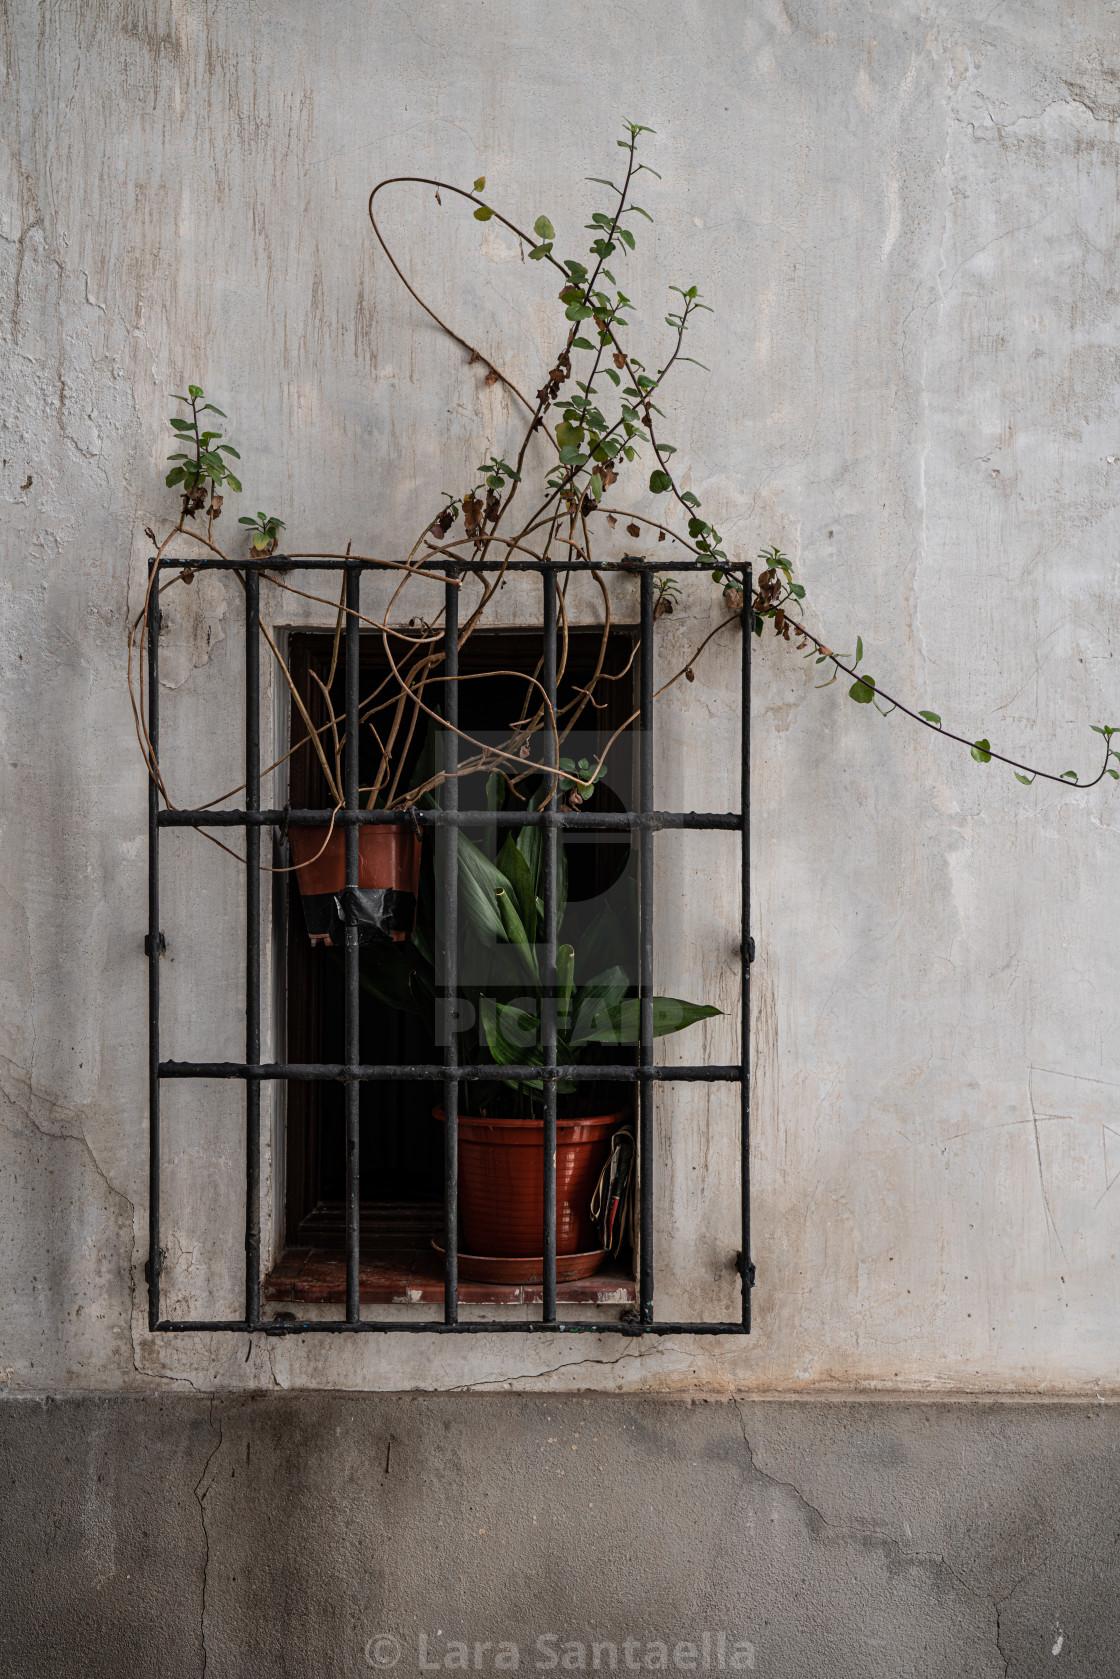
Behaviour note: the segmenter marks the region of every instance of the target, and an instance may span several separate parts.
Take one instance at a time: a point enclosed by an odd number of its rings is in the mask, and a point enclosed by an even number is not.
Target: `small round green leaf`
[[[650,491],[655,494],[664,494],[672,488],[672,481],[670,475],[659,468],[651,473],[649,484]]]
[[[987,763],[991,761],[990,742],[986,739],[981,739],[974,743],[971,749],[971,755],[974,760],[981,763]]]
[[[857,703],[868,704],[874,700],[875,686],[874,678],[864,675],[857,680],[849,690],[849,697]]]
[[[481,205],[474,213],[474,219],[484,223],[493,217],[493,211],[489,208]]]

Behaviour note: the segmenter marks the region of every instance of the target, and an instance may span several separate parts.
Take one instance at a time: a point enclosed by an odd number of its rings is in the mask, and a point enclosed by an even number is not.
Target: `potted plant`
[[[463,925],[457,1002],[459,1064],[493,1070],[489,1078],[462,1081],[458,1130],[462,1276],[482,1281],[539,1282],[542,1264],[544,1119],[542,1080],[503,1078],[503,1067],[542,1065],[543,1011],[547,1005],[538,939],[544,916],[541,829],[524,827],[508,834],[492,862],[481,844],[458,832],[458,883]],[[636,944],[636,878],[629,866],[597,908],[592,929],[576,943],[561,942],[568,910],[566,854],[559,833],[555,1008],[557,1065],[587,1067],[623,1056],[639,1044],[640,1006],[630,968]],[[557,1081],[556,1231],[559,1280],[586,1277],[597,1269],[606,1255],[591,1216],[592,1196],[616,1132],[633,1118],[609,1081]],[[434,1032],[442,948],[435,910],[439,895],[438,871],[428,867],[422,876],[418,917],[412,941],[397,947],[380,944],[363,952],[360,981],[380,1002],[421,1015]],[[712,1005],[659,996],[652,1000],[653,1036],[672,1034],[723,1012]],[[567,802],[594,803],[602,767],[561,758],[558,790]],[[516,793],[510,778],[498,772],[486,784],[490,809],[502,808]],[[549,777],[524,799],[526,810],[536,810],[549,788]]]
[[[603,594],[605,650],[612,606],[603,574],[629,568],[633,555],[599,556],[599,545],[622,522],[627,537],[652,549],[665,541],[708,568],[721,598],[721,618],[660,689],[695,679],[698,659],[717,634],[740,630],[761,635],[766,621],[834,681],[845,674],[851,701],[886,717],[896,712],[968,750],[976,764],[1007,763],[1020,780],[1078,781],[1077,773],[1036,770],[993,749],[988,739],[946,729],[938,712],[894,699],[864,669],[862,638],[853,655],[838,653],[804,623],[806,591],[778,546],[765,548],[749,600],[717,530],[676,468],[659,401],[703,302],[695,285],[672,288],[668,344],[648,365],[631,344],[635,307],[613,271],[634,254],[644,209],[633,202],[642,125],[625,125],[621,182],[600,181],[609,196],[587,225],[593,237],[580,258],[559,256],[554,224],[542,214],[530,234],[484,201],[485,176],[470,189],[410,176],[409,183],[433,189],[435,205],[465,200],[480,223],[496,220],[520,241],[537,273],[558,279],[560,346],[534,397],[525,395],[491,358],[446,326],[410,284],[412,298],[469,354],[468,377],[504,384],[525,420],[508,459],[490,453],[474,483],[419,508],[412,547],[377,564],[399,574],[399,585],[379,618],[357,614],[382,639],[392,675],[361,702],[360,726],[371,730],[379,757],[362,790],[369,807],[400,811],[440,796],[443,772],[404,773],[416,735],[439,721],[443,628],[408,613],[404,594],[412,584],[471,560],[495,564],[461,618],[460,651],[486,618],[512,559],[561,560],[586,573]],[[561,945],[554,984],[542,989],[534,939],[541,910],[539,830],[529,828],[506,840],[493,861],[464,833],[459,838],[460,900],[483,961],[462,995],[474,1015],[461,1026],[461,1056],[495,1070],[484,1084],[465,1080],[460,1139],[465,1243],[481,1256],[532,1263],[541,1219],[538,1167],[541,1133],[539,1081],[502,1079],[502,1066],[540,1064],[541,1007],[556,1005],[558,1054],[571,1065],[630,1048],[637,1040],[638,1004],[622,962],[581,942]],[[434,1009],[437,940],[417,835],[405,823],[362,828],[359,892],[386,895],[370,913],[362,979],[382,1000],[404,1009]],[[557,774],[542,769],[541,743],[568,739],[602,680],[602,661],[563,716],[534,675],[525,676],[527,698],[499,747],[460,731],[457,777],[490,770],[496,797],[552,796]],[[178,540],[193,544],[163,588],[192,582],[197,552],[229,561],[213,538],[224,486],[240,490],[225,461],[235,451],[202,422],[202,388],[189,386],[190,417],[171,420],[181,450],[166,483],[183,485],[181,515],[161,541],[149,533],[159,563]],[[567,1259],[588,1239],[584,1195],[623,1116],[608,1094],[583,1081],[560,1089],[560,1148],[577,1151],[563,1170],[558,1239]],[[343,920],[344,841],[330,823],[287,832],[312,938],[333,941]],[[334,653],[314,720],[262,612],[261,629],[305,729],[289,751],[314,754],[335,808],[343,804],[342,754],[350,749],[330,695],[348,606],[338,598]],[[241,522],[252,531],[248,561],[272,589],[324,600],[268,567],[283,523],[262,512]],[[143,607],[131,628],[128,667],[138,735],[160,793],[172,803],[132,679],[160,572],[153,563]],[[718,1011],[709,1005],[657,999],[655,1033],[676,1031]],[[567,765],[567,797],[592,797],[618,730],[592,763]],[[675,581],[658,583],[655,618],[684,615],[691,604]],[[1105,751],[1095,782],[1116,775],[1112,728],[1094,724]],[[397,274],[403,274],[373,214],[377,194],[405,179],[376,186],[368,204],[371,223]],[[639,507],[618,503],[636,489]]]

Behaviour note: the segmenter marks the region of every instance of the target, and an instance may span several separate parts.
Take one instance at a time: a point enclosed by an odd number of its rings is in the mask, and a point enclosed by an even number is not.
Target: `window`
[[[362,1084],[359,1096],[360,1154],[361,1304],[443,1303],[443,1213],[443,1133],[430,1084],[403,1078]],[[283,1305],[345,1301],[346,1130],[343,1088],[335,1083],[292,1080],[287,1089],[285,1254],[265,1282],[265,1299]],[[312,942],[297,879],[288,876],[286,905],[287,1041],[289,1058],[298,1064],[344,1060],[344,964],[340,948]],[[507,723],[521,712],[542,651],[540,633],[502,630],[475,633],[460,654],[460,726],[474,738],[499,746],[508,736]],[[623,812],[634,804],[634,734],[625,728],[637,705],[633,627],[610,632],[597,706],[585,708],[564,748],[570,757],[594,756],[621,730],[610,753],[608,774],[582,808]],[[567,916],[578,944],[621,880],[634,875],[630,834],[583,831],[566,836]],[[401,1065],[430,1063],[442,1053],[428,1024],[415,1014],[392,1007],[363,986],[359,995],[362,1062]],[[328,718],[320,687],[330,676],[334,637],[322,633],[293,636],[288,661],[303,704],[317,727]],[[628,1241],[613,1262],[582,1279],[557,1284],[561,1302],[627,1305],[635,1299],[633,1244]],[[603,637],[595,628],[570,631],[557,695],[559,706],[574,708],[599,667]],[[542,1292],[537,1281],[463,1279],[459,1290],[464,1303],[536,1304]],[[305,748],[291,760],[290,803],[319,810],[331,802],[319,760]],[[379,634],[361,632],[360,693],[392,705],[391,673]],[[420,719],[404,753],[393,755],[405,789],[417,780],[417,764],[440,731],[430,719]],[[482,771],[460,780],[460,804],[485,810],[487,773]],[[370,786],[376,754],[371,733],[363,742],[359,785]],[[493,828],[477,827],[467,833],[493,856],[502,839]],[[434,880],[434,828],[424,834],[422,875]],[[339,664],[331,696],[336,713],[345,712],[345,669]],[[291,740],[306,732],[293,699]],[[360,981],[368,950],[359,953]]]
[[[640,567],[641,623],[614,632],[608,642],[604,707],[587,720],[588,759],[622,728],[608,780],[582,804],[540,795],[540,808],[489,809],[484,772],[446,780],[441,803],[401,810],[363,810],[361,754],[344,753],[345,807],[332,813],[324,779],[309,751],[294,754],[287,809],[260,811],[259,574],[242,565],[246,588],[246,806],[238,811],[161,811],[153,783],[149,816],[151,1246],[149,1316],[152,1330],[261,1328],[277,1333],[391,1329],[445,1332],[548,1330],[743,1333],[750,1325],[747,1033],[743,1033],[742,1065],[659,1067],[653,1058],[653,845],[665,828],[735,830],[743,843],[742,1019],[750,1003],[747,875],[750,635],[743,635],[743,806],[741,812],[657,812],[653,796],[653,567]],[[507,1082],[539,1092],[544,1141],[541,1282],[518,1297],[540,1301],[540,1316],[527,1321],[460,1319],[459,1303],[510,1298],[494,1285],[472,1291],[460,1237],[461,1130],[478,1117],[479,1092],[494,1070],[462,1064],[456,1030],[471,1002],[471,976],[465,967],[458,834],[493,852],[504,834],[540,834],[541,1051],[536,1060],[502,1067]],[[743,1310],[736,1323],[658,1324],[654,1312],[652,1093],[656,1080],[737,1081],[741,1091]],[[243,1079],[246,1090],[245,1314],[237,1320],[166,1320],[160,1316],[159,1166],[161,1082],[167,1078]],[[162,1061],[159,1014],[159,834],[165,826],[242,827],[246,837],[246,1055],[243,1063]],[[595,1284],[568,1285],[557,1257],[556,1147],[559,1085],[574,1113],[590,1084],[619,1091],[619,1110],[636,1089],[637,1308],[632,1320],[561,1316],[558,1308],[633,1297],[625,1250]],[[454,770],[458,729],[498,744],[535,671],[554,704],[576,703],[600,652],[599,632],[571,631],[561,678],[557,680],[557,576],[570,568],[559,563],[516,562],[516,568],[542,574],[542,628],[479,633],[458,650],[458,590],[445,585],[445,727],[418,728],[402,744],[392,772],[408,788],[422,752],[440,749]],[[378,995],[376,949],[363,951],[365,900],[358,886],[359,829],[419,830],[429,893],[442,919],[435,942],[445,953],[427,1026]],[[640,1042],[603,1051],[586,1068],[560,1064],[556,1042],[563,955],[556,936],[562,868],[572,915],[593,927],[612,891],[634,903],[631,960]],[[261,1064],[261,832],[284,838],[313,823],[333,822],[344,835],[347,884],[317,922],[289,876],[287,890],[287,1060]],[[260,1236],[261,1084],[278,1080],[287,1087],[287,1254],[270,1278],[263,1278]],[[363,635],[357,614],[359,577],[376,562],[331,562],[316,568],[346,572],[348,620],[332,691],[349,740],[362,739],[363,701],[388,674],[380,635]],[[330,676],[332,637],[293,637],[290,662],[294,681],[317,726],[327,717],[319,684]],[[344,1317],[264,1319],[261,1299],[342,1301]],[[362,1317],[363,1292],[370,1306],[403,1298],[442,1303],[442,1320]],[[150,733],[158,750],[158,624],[153,613],[148,635]],[[441,1264],[431,1263],[433,1237],[444,1251]],[[625,722],[636,710],[640,727],[626,735]],[[277,555],[268,569],[296,565]]]

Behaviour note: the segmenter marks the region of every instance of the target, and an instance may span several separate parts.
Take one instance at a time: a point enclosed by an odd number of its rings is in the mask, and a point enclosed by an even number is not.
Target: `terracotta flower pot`
[[[360,943],[404,941],[414,927],[421,856],[421,839],[412,827],[402,824],[359,825],[359,884],[354,898]],[[344,941],[345,915],[345,833],[342,827],[292,825],[287,833],[311,944],[341,945]]]
[[[460,1116],[458,1128],[461,1249],[471,1256],[472,1275],[482,1277],[477,1256],[494,1259],[495,1281],[535,1281],[540,1279],[543,1223],[543,1119],[488,1119]],[[605,1257],[590,1212],[590,1200],[609,1151],[611,1135],[629,1119],[625,1110],[602,1116],[557,1120],[556,1201],[557,1256],[580,1255],[594,1261],[578,1274],[589,1275]],[[510,1260],[523,1260],[524,1276],[510,1276]],[[442,1123],[445,1111],[438,1107],[432,1111]]]

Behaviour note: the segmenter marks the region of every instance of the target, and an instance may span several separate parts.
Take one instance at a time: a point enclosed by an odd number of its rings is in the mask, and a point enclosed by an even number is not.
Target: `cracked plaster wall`
[[[398,1640],[400,1674],[416,1674],[423,1632],[431,1665],[465,1640],[472,1671],[492,1672],[498,1642],[517,1645],[520,1673],[550,1672],[545,1652],[564,1653],[566,1671],[591,1671],[593,1642],[615,1642],[617,1673],[657,1667],[653,1647],[693,1643],[698,1673],[707,1633],[711,1673],[718,1673],[719,1633],[754,1664],[724,1671],[866,1679],[952,1674],[955,1679],[1030,1679],[1049,1673],[1092,1679],[1114,1671],[1119,1629],[1115,1524],[1120,1407],[1090,1403],[666,1401],[645,1396],[215,1395],[205,1398],[165,1393],[139,1398],[17,1399],[0,1406],[0,1466],[9,1517],[0,1532],[6,1599],[0,1629],[0,1668],[25,1679],[72,1670],[88,1675],[291,1676],[368,1673],[377,1664],[365,1654],[378,1634]]]
[[[124,686],[125,638],[146,552],[142,528],[162,513],[167,394],[193,376],[229,410],[245,461],[246,505],[280,510],[296,547],[400,545],[417,505],[509,436],[503,400],[417,314],[374,249],[363,210],[372,183],[399,171],[487,181],[515,218],[577,229],[623,113],[654,125],[652,212],[633,291],[656,322],[667,281],[696,279],[716,310],[695,350],[721,377],[686,370],[671,405],[691,481],[739,554],[776,540],[797,560],[821,632],[838,648],[862,636],[877,679],[1016,754],[1092,774],[1097,740],[1085,726],[1115,715],[1119,85],[1114,67],[1115,5],[717,4],[427,6],[16,2],[0,19],[0,287],[4,299],[0,764],[0,1168],[4,1189],[0,1378],[14,1390],[189,1385],[751,1387],[1114,1391],[1118,1387],[1115,1201],[1120,1160],[1115,801],[1109,789],[1028,788],[824,693],[785,648],[761,645],[756,688],[756,1331],[748,1345],[472,1343],[151,1341],[145,1323],[145,786]],[[237,1092],[192,1085],[168,1095],[166,1135],[167,1306],[179,1313],[237,1309],[241,1151]],[[666,1312],[734,1310],[734,1110],[725,1095],[688,1092],[659,1110],[659,1297]],[[239,1054],[239,877],[205,842],[178,835],[165,848],[165,1050],[181,1056]],[[507,238],[429,207],[411,226],[398,200],[386,220],[436,300],[527,384],[548,364],[548,289]],[[213,580],[168,605],[164,754],[182,803],[237,783],[240,617],[233,588]],[[734,1004],[734,853],[667,835],[658,864],[662,986]],[[727,640],[660,714],[659,796],[666,805],[724,808],[736,798],[735,650]],[[662,630],[670,670],[717,620],[713,590],[696,583]],[[734,1031],[718,1023],[664,1053],[732,1058]],[[290,602],[265,604],[276,624],[297,622]],[[510,590],[510,622],[533,606]]]

